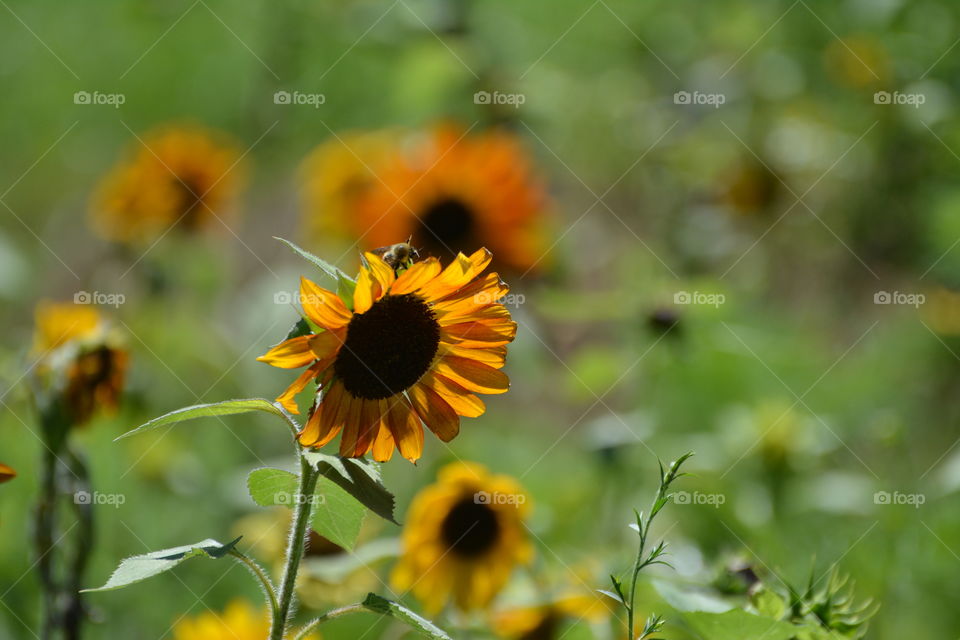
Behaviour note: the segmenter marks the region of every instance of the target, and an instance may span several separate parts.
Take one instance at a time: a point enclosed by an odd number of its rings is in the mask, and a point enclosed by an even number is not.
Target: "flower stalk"
[[[295,502],[294,516],[286,556],[284,571],[277,600],[277,606],[273,613],[270,640],[282,640],[288,621],[292,614],[292,605],[299,566],[305,550],[306,538],[312,510],[312,500],[320,473],[310,465],[300,449],[299,454],[301,466],[300,481]]]

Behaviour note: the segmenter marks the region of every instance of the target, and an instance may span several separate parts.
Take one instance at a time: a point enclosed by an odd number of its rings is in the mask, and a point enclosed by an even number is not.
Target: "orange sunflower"
[[[239,189],[241,178],[236,166],[240,157],[238,150],[219,133],[193,126],[165,128],[146,134],[127,160],[117,165],[101,182],[91,201],[91,214],[95,228],[106,238],[122,242],[133,243],[151,240],[175,225],[180,229],[191,231],[212,226],[216,220],[229,214]]]
[[[469,136],[456,126],[439,126],[412,145],[395,147],[395,152],[377,168],[377,174],[356,196],[355,214],[349,219],[354,233],[368,249],[386,245],[400,238],[412,238],[411,243],[425,255],[447,258],[461,251],[469,253],[484,245],[496,254],[497,266],[524,273],[538,264],[544,252],[543,215],[545,200],[544,190],[531,169],[531,164],[516,137],[504,131],[494,131]]]
[[[436,257],[393,267],[373,253],[366,253],[351,301],[346,300],[302,277],[300,301],[313,333],[287,339],[257,359],[280,368],[308,368],[276,399],[292,413],[299,413],[294,396],[316,379],[319,393],[298,441],[305,446],[322,447],[342,432],[339,455],[357,458],[372,450],[375,460],[389,460],[395,447],[411,462],[420,458],[423,446],[422,422],[445,443],[459,434],[459,416],[477,417],[486,409],[477,393],[497,394],[507,392],[509,379],[501,370],[505,361],[507,344],[515,338],[516,326],[506,308],[498,302],[509,290],[496,273],[482,275],[493,255],[483,248],[468,257],[460,253],[444,270]]]

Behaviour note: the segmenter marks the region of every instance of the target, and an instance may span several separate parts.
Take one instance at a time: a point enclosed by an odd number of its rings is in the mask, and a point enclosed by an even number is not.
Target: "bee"
[[[409,243],[412,238],[409,238],[407,242],[376,248],[371,252],[380,257],[395,270],[403,267],[407,267],[421,257],[418,250]]]

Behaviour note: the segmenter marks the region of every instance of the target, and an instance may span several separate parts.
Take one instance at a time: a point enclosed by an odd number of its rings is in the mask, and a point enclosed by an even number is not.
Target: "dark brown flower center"
[[[459,556],[470,558],[482,555],[496,544],[500,531],[500,524],[496,512],[487,504],[476,500],[473,494],[456,503],[444,519],[441,526],[441,535],[444,542],[453,553]]]
[[[431,204],[420,214],[420,227],[415,234],[415,243],[425,254],[440,257],[455,255],[458,251],[469,252],[475,250],[475,218],[471,208],[458,199],[452,198],[443,198]]]
[[[367,399],[383,399],[404,391],[417,382],[430,367],[439,345],[440,329],[434,314],[426,303],[414,293],[396,296],[388,295],[374,303],[367,312],[354,315],[347,327],[347,337],[334,363],[334,370],[348,392],[355,397]]]

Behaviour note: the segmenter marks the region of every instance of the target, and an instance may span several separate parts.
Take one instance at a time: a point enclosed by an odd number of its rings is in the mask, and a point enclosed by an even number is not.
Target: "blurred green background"
[[[157,415],[199,401],[278,394],[290,376],[253,360],[286,332],[294,314],[273,299],[311,269],[270,237],[289,237],[352,273],[358,254],[349,243],[306,239],[299,209],[297,168],[308,151],[335,132],[393,126],[420,127],[451,117],[469,127],[507,126],[522,140],[551,191],[550,271],[541,277],[510,280],[525,302],[514,311],[521,328],[507,363],[513,390],[489,401],[486,416],[465,422],[452,452],[518,478],[533,494],[538,564],[547,576],[579,575],[585,588],[607,588],[607,576],[632,562],[631,507],[646,505],[655,487],[657,460],[697,451],[681,488],[695,498],[667,508],[656,528],[672,542],[676,572],[663,571],[663,581],[708,583],[732,557],[747,558],[765,580],[802,584],[836,566],[856,580],[857,595],[881,601],[869,638],[954,637],[960,628],[956,574],[960,567],[959,324],[950,286],[960,286],[960,124],[957,120],[960,6],[944,0],[742,1],[450,1],[229,3],[213,0],[58,3],[7,0],[0,9],[0,294],[3,323],[0,458],[20,473],[0,494],[0,638],[32,638],[40,616],[29,527],[41,446],[26,384],[34,305],[40,299],[70,300],[79,290],[124,294],[124,305],[106,311],[127,335],[133,363],[121,413],[95,422],[80,435],[98,490],[126,496],[122,506],[97,506],[99,540],[86,581],[100,585],[121,557],[210,537],[228,539],[237,519],[256,510],[243,487],[247,472],[288,456],[289,436],[265,417],[205,420],[115,443],[114,436]],[[229,132],[247,153],[249,180],[237,218],[204,237],[164,237],[147,251],[118,248],[96,236],[87,223],[88,198],[96,182],[145,129],[169,122],[196,122]],[[89,598],[97,617],[88,638],[163,637],[182,613],[222,608],[237,593],[258,602],[258,590],[242,569],[200,560],[149,583]],[[411,496],[454,456],[428,435],[425,456],[416,467],[398,458],[384,469],[404,513]],[[324,94],[320,107],[274,104],[278,90]],[[523,95],[521,107],[475,104],[477,90]],[[123,94],[122,106],[74,104],[77,91]],[[368,629],[370,617],[330,625],[328,637],[355,637]],[[887,504],[879,493],[923,496],[923,505]],[[641,608],[671,613],[651,588]],[[691,637],[674,616],[665,637]],[[723,496],[721,505],[697,504],[696,496]],[[925,295],[924,305],[897,304],[911,294]],[[382,638],[400,637],[381,622]],[[390,524],[375,535],[396,536]]]

